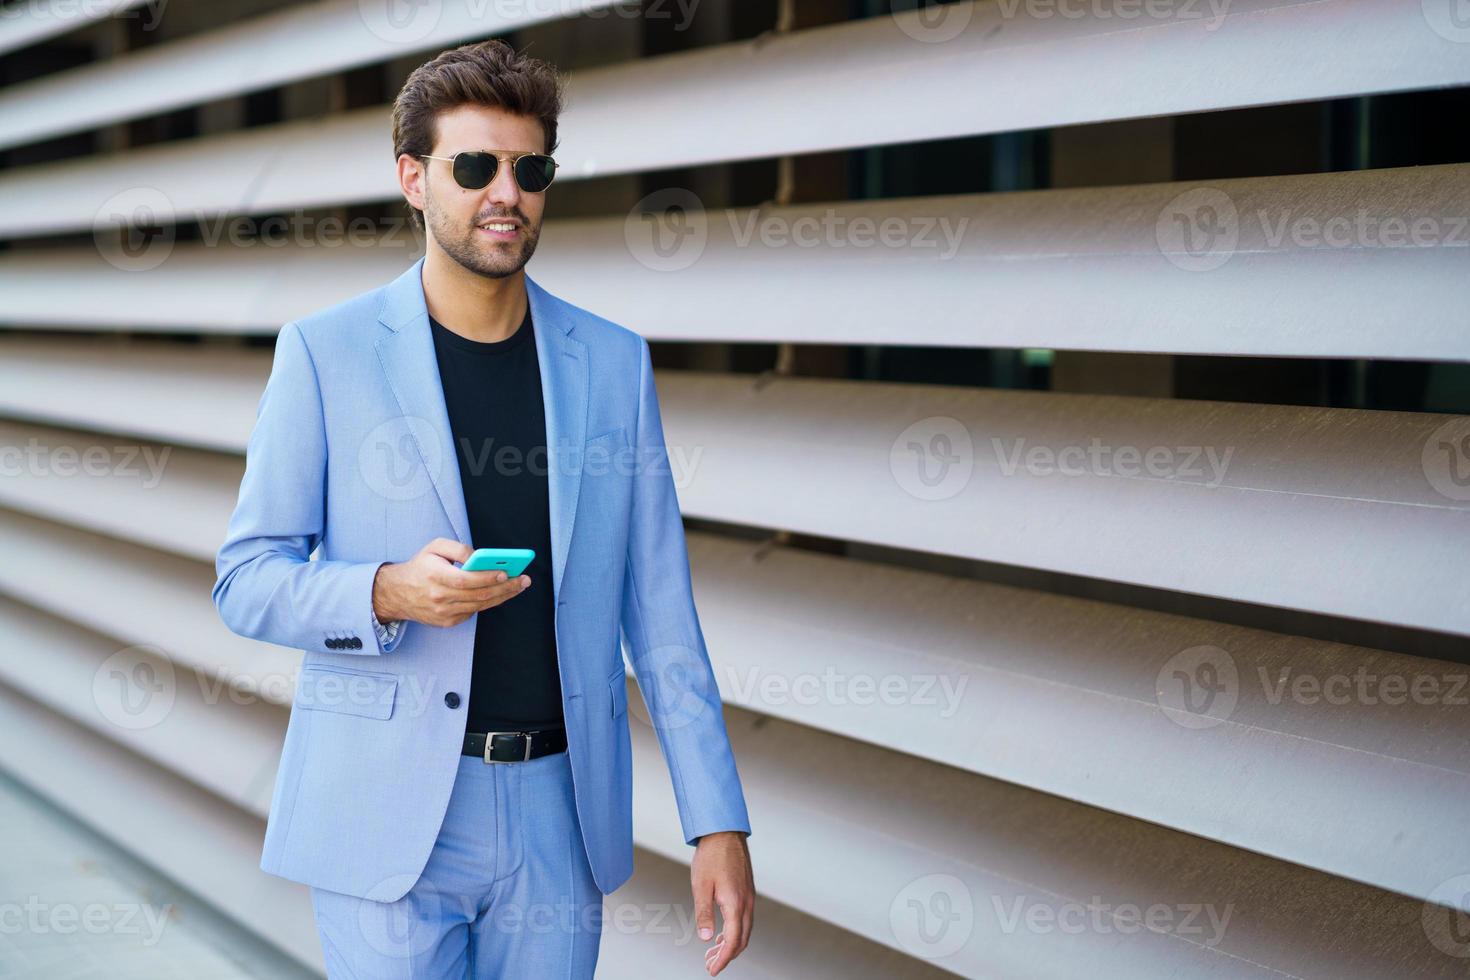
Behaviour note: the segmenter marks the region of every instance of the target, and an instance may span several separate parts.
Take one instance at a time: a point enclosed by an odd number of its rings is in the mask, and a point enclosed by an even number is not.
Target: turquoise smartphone
[[[511,549],[481,548],[474,551],[461,567],[466,571],[504,571],[509,579],[523,573],[535,556],[535,551],[528,549]]]

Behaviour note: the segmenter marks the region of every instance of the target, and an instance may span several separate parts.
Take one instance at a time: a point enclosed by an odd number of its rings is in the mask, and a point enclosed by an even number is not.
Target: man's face
[[[519,188],[508,160],[502,159],[493,180],[482,189],[464,189],[454,180],[451,163],[443,160],[421,160],[425,169],[423,213],[427,232],[445,253],[464,268],[487,277],[500,278],[514,274],[528,263],[539,241],[546,192],[526,193]],[[490,150],[499,153],[546,153],[543,126],[534,118],[512,114],[500,108],[465,105],[439,115],[436,146],[431,152],[436,156],[448,157],[465,150]],[[488,230],[485,225],[506,221],[513,226],[509,232]]]

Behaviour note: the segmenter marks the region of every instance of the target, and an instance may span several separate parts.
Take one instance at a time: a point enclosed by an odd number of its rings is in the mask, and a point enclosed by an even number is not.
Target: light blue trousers
[[[402,899],[388,904],[315,888],[310,893],[330,980],[590,980],[594,975],[602,929],[602,900],[588,863],[575,812],[569,756],[565,750],[525,762],[487,765],[480,757],[462,756],[446,815],[422,877]]]

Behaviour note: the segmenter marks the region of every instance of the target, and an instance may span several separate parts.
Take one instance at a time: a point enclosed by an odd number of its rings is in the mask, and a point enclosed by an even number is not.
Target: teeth
[[[479,226],[484,229],[501,232],[509,232],[514,230],[515,226],[509,223],[492,223]]]

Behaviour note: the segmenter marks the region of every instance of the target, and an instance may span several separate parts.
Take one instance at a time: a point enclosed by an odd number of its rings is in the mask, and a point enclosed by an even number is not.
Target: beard
[[[540,226],[533,227],[520,214],[496,216],[502,218],[515,218],[522,231],[515,242],[498,242],[482,238],[474,223],[459,224],[457,220],[448,218],[429,197],[424,215],[425,222],[432,232],[434,239],[448,256],[468,271],[487,278],[504,278],[515,274],[525,266],[533,255],[539,240]]]

